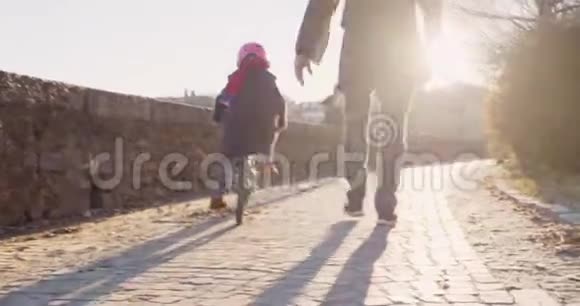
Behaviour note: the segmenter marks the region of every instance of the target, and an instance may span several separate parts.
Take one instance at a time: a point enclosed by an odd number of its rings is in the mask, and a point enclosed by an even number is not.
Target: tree
[[[577,19],[580,11],[580,0],[450,0],[449,7],[452,18],[461,20],[463,24],[470,25],[475,27],[477,43],[481,49],[486,51],[485,67],[493,78],[505,65],[506,52],[513,48],[518,38],[533,30],[549,24],[567,19]]]
[[[508,22],[517,27],[523,29],[529,29],[538,25],[539,22],[559,20],[573,14],[576,10],[580,9],[580,0],[482,0],[474,1],[456,0],[452,2],[452,7],[469,16],[486,19],[494,21]]]
[[[580,165],[576,160],[580,150],[580,139],[570,131],[577,119],[579,109],[577,101],[580,94],[577,84],[580,73],[577,55],[580,51],[579,27],[569,26],[569,20],[578,22],[580,9],[580,0],[452,0],[452,10],[456,16],[478,24],[482,34],[479,38],[489,51],[488,63],[492,71],[496,72],[492,93],[487,99],[487,132],[493,155],[517,161],[522,168],[529,170],[540,166],[563,171],[570,170],[580,172]]]

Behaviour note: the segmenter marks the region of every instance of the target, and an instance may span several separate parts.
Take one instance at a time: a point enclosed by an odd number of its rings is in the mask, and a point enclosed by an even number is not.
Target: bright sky
[[[192,89],[199,94],[213,94],[222,88],[228,75],[235,67],[235,57],[237,50],[244,42],[257,41],[265,44],[273,65],[272,70],[278,77],[278,85],[283,93],[299,101],[309,101],[319,99],[331,93],[338,74],[338,62],[342,32],[339,26],[340,14],[335,19],[331,42],[323,64],[315,69],[316,76],[308,79],[305,87],[299,86],[294,79],[293,70],[294,43],[307,1],[270,0],[72,0],[0,0],[0,35],[2,42],[0,49],[0,69],[8,71],[113,91],[148,96],[180,96],[185,88]],[[474,78],[474,69],[469,64],[468,53],[461,43],[459,34],[453,25],[438,54],[437,79],[443,82]]]

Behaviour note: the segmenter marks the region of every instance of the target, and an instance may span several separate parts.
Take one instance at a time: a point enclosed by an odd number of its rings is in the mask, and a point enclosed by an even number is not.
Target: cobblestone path
[[[366,205],[367,216],[359,219],[347,219],[342,213],[345,186],[337,179],[316,189],[281,198],[255,214],[242,227],[234,227],[231,218],[211,218],[188,224],[179,221],[167,227],[165,235],[147,240],[116,254],[97,259],[74,268],[57,271],[44,275],[21,275],[22,280],[6,283],[0,290],[0,306],[52,305],[233,305],[516,305],[555,305],[542,290],[510,292],[489,271],[467,241],[449,209],[442,191],[403,189],[400,194],[399,221],[395,228],[376,226],[376,217],[371,202]],[[8,259],[0,262],[0,272],[11,264]],[[35,265],[43,265],[43,261],[35,261]]]

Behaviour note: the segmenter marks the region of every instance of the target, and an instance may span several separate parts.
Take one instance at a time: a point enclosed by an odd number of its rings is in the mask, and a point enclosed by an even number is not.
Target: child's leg
[[[228,207],[223,198],[227,191],[227,185],[225,173],[225,169],[218,165],[210,169],[210,177],[218,183],[217,188],[211,191],[210,209],[222,209]]]
[[[255,181],[257,187],[258,185],[262,188],[267,188],[272,186],[272,179],[273,177],[271,173],[278,174],[278,170],[275,165],[273,155],[259,154],[254,157],[254,166],[256,170]]]
[[[252,193],[256,188],[256,171],[255,156],[251,155],[241,158],[237,159],[234,163],[235,167],[236,179],[236,188],[238,192]]]

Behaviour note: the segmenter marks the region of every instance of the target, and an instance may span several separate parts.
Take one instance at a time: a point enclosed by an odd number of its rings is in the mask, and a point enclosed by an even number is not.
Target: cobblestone
[[[549,233],[548,237],[559,228],[559,224],[538,217],[533,210],[523,209],[508,199],[498,197],[483,184],[478,191],[464,192],[451,188],[447,190],[448,204],[456,219],[464,230],[469,241],[493,276],[486,272],[478,276],[476,286],[480,292],[495,291],[509,288],[511,294],[521,299],[528,295],[544,297],[547,291],[558,303],[550,304],[546,302],[544,305],[568,305],[580,302],[580,282],[574,281],[572,276],[580,274],[580,257],[559,255],[555,244],[559,238],[548,240],[544,239]],[[498,301],[509,302],[511,298],[503,297]],[[524,305],[528,305],[533,299],[526,299]],[[492,283],[481,282],[488,278]],[[492,282],[500,280],[501,285]],[[490,173],[483,169],[482,174]],[[496,297],[487,300],[496,301]],[[538,294],[533,292],[543,292]]]
[[[19,306],[56,304],[75,305],[233,305],[470,305],[516,304],[514,296],[494,278],[465,238],[461,228],[453,216],[442,193],[428,190],[401,190],[398,225],[393,228],[376,226],[371,202],[366,205],[368,216],[360,219],[346,219],[341,211],[345,186],[337,181],[314,190],[278,200],[254,215],[241,227],[234,227],[231,218],[211,218],[186,225],[170,222],[165,235],[148,239],[121,251],[56,272],[50,270],[53,261],[37,259],[34,263],[35,270],[52,271],[37,277],[30,276],[22,283],[11,277],[0,297],[0,305]]]

